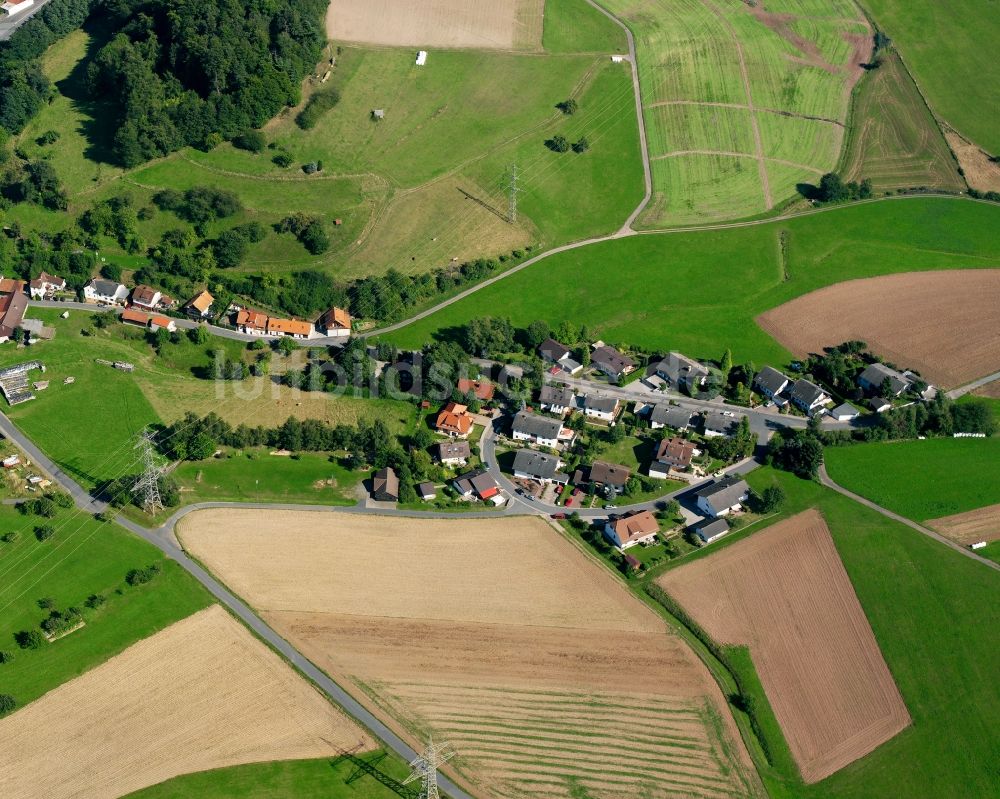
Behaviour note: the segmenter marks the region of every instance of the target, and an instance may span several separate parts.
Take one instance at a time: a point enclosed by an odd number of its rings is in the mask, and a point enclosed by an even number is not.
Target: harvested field
[[[711,636],[723,643],[748,645],[763,686],[806,782],[817,782],[876,748],[910,724],[910,717],[890,673],[821,515],[810,509],[777,524],[711,556],[669,572],[658,580]]]
[[[7,799],[79,797],[112,799],[181,774],[252,762],[330,756],[340,747],[370,741],[364,733],[216,604],[175,624],[50,693],[0,722],[0,794]]]
[[[208,510],[185,516],[178,532],[185,546],[263,613],[267,621],[411,741],[432,735],[450,740],[458,752],[454,771],[481,796],[571,798],[584,791],[594,799],[759,796],[763,793],[719,690],[699,660],[653,613],[566,540],[539,519],[429,520],[332,513]],[[624,766],[619,741],[628,740],[628,763]]]
[[[917,369],[928,381],[946,387],[961,385],[1000,369],[1000,269],[973,269],[967,270],[915,272],[842,282],[798,297],[757,317],[757,323],[780,343],[799,357],[851,339],[867,341],[872,351],[903,368]]]
[[[993,541],[1000,540],[1000,503],[966,512],[927,521],[927,525],[952,540],[963,545],[967,545],[980,541]]]
[[[980,191],[987,192],[991,191],[1000,192],[1000,164],[990,160],[990,156],[979,147],[965,139],[960,135],[952,131],[946,131],[945,137],[963,170],[969,186]]]
[[[541,48],[544,0],[331,0],[326,21],[327,34],[330,39],[380,45],[534,50]]]

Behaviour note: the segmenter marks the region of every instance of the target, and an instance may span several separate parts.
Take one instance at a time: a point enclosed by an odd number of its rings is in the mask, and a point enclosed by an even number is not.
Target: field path
[[[820,169],[806,165],[782,159],[768,157],[760,158],[751,154],[731,151],[692,149],[693,150],[686,150],[674,151],[653,157],[652,160],[659,160],[687,155],[721,155],[740,158],[750,158],[756,160],[761,160],[781,164],[811,172],[819,175],[823,174]]]
[[[770,108],[752,107],[745,104],[707,101],[677,99],[657,101],[646,106],[648,108],[654,108],[668,106],[698,106],[728,108],[739,110],[751,110],[813,121],[819,121],[845,128],[845,124],[841,121],[824,117],[801,114],[783,110]]]

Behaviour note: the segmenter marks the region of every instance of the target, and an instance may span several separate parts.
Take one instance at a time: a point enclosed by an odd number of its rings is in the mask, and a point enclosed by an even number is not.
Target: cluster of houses
[[[233,322],[237,330],[247,335],[275,338],[286,336],[298,339],[305,339],[321,336],[346,339],[350,336],[352,328],[352,319],[348,311],[342,308],[334,307],[323,313],[315,322],[271,316],[261,311],[242,307],[234,306]]]
[[[599,341],[592,345],[589,364],[616,382],[636,370],[637,365],[633,359],[614,348]],[[571,349],[550,337],[539,345],[538,351],[543,360],[549,365],[548,372],[554,376],[565,375],[574,376],[583,371],[584,367],[581,363],[573,359]]]

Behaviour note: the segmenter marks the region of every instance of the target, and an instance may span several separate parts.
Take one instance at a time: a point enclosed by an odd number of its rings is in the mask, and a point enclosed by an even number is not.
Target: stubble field
[[[967,545],[981,541],[993,542],[1000,539],[1000,503],[955,515],[928,520],[927,525],[960,544]]]
[[[908,273],[842,282],[807,294],[766,312],[756,319],[763,329],[798,357],[852,339],[865,340],[873,351],[902,367],[917,369],[928,381],[951,388],[994,372],[1000,362],[1000,269]]]
[[[336,755],[338,747],[374,746],[369,737],[217,605],[175,624],[50,693],[0,723],[0,794],[8,799],[63,798],[112,799],[181,774],[258,761],[285,760]]]
[[[714,639],[722,643],[748,645],[766,693],[806,783],[817,782],[873,750],[909,725],[911,719],[885,662],[821,514],[810,509],[704,559],[669,572],[658,580]]]
[[[720,692],[700,662],[663,622],[553,530],[537,519],[441,521],[300,512],[225,511],[202,511],[184,518],[179,531],[184,545],[259,610],[274,627],[411,740],[433,737],[450,740],[460,755],[454,762],[458,776],[482,795],[493,797],[590,797],[759,796],[760,787]],[[620,742],[629,742],[625,762]]]

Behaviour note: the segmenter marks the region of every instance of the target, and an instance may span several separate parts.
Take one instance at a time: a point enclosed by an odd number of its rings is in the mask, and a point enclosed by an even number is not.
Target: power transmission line
[[[418,799],[441,799],[437,779],[437,772],[439,767],[456,755],[448,743],[435,744],[431,738],[423,753],[413,760],[410,764],[412,770],[410,775],[403,781],[404,785],[420,780],[422,788]]]
[[[147,427],[142,433],[136,446],[140,451],[143,467],[143,471],[132,490],[141,498],[143,510],[151,515],[163,510],[164,506],[160,495],[159,482],[162,469],[157,461],[153,434]]]
[[[520,172],[516,162],[512,162],[508,167],[507,180],[508,204],[508,216],[507,221],[511,224],[515,224],[517,220],[517,196],[522,190],[518,184],[520,176]]]

